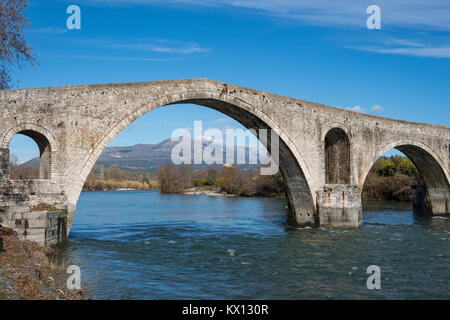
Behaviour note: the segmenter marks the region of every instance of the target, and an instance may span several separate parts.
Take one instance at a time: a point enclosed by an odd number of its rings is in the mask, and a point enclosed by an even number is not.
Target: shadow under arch
[[[388,145],[382,149],[373,162],[363,173],[363,182],[362,186],[364,186],[369,172],[377,160],[386,152],[394,148],[406,155],[414,164],[424,180],[425,186],[425,190],[418,189],[414,190],[414,207],[416,212],[425,212],[430,215],[450,215],[450,181],[449,176],[442,161],[431,148],[419,142],[411,141],[397,141]]]
[[[350,167],[351,169],[350,162],[351,157],[350,154],[350,140],[347,133],[342,128],[334,127],[327,132],[324,139],[325,155],[325,180],[326,184],[350,184],[350,174],[351,176]]]
[[[281,128],[277,127],[274,122],[257,108],[243,101],[223,93],[219,95],[213,91],[198,91],[170,95],[149,102],[136,111],[129,113],[97,142],[92,153],[86,158],[78,179],[68,194],[69,211],[68,228],[70,230],[77,201],[84,183],[98,158],[112,140],[131,123],[152,110],[169,105],[184,104],[195,104],[216,110],[234,119],[248,129],[273,129],[279,137],[279,168],[287,184],[286,200],[287,204],[286,220],[288,224],[296,226],[312,225],[316,224],[315,204],[309,182],[312,178],[305,161],[296,147]],[[265,147],[271,153],[270,137],[268,137]]]

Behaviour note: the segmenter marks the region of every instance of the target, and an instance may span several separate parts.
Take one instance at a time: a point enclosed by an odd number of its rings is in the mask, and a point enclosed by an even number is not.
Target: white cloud
[[[348,110],[361,113],[368,113],[366,109],[358,105],[353,106],[355,107],[349,107],[344,109]],[[370,110],[370,113],[379,113],[384,111],[384,108],[380,105],[373,105]]]
[[[85,5],[120,6],[147,5],[186,6],[209,7],[237,9],[240,13],[262,15],[289,22],[337,28],[345,33],[338,45],[355,50],[375,52],[385,54],[409,55],[419,57],[450,58],[450,43],[449,39],[450,25],[450,2],[446,0],[431,0],[427,1],[417,0],[377,0],[376,4],[381,7],[382,32],[367,32],[366,23],[368,16],[366,9],[373,2],[357,0],[338,1],[330,0],[186,0],[84,0]],[[210,50],[194,44],[180,47],[138,43],[142,50],[159,52],[185,54],[200,53],[206,53]],[[404,34],[406,30],[413,39],[400,39],[400,37],[393,37],[392,33]],[[358,34],[366,38],[355,42]],[[442,39],[432,39],[436,35],[440,35]]]
[[[150,51],[160,53],[187,54],[202,53],[206,53],[210,51],[210,48],[206,48],[202,47],[195,43],[182,42],[169,40],[159,39],[139,39],[134,42],[124,43],[105,43],[104,45],[111,48],[118,49],[126,49],[142,51]]]
[[[203,47],[194,42],[186,42],[163,39],[141,38],[131,39],[127,38],[127,42],[105,38],[90,38],[76,39],[61,37],[55,39],[63,42],[69,42],[73,45],[97,48],[100,49],[107,49],[107,54],[70,54],[66,55],[50,54],[47,56],[93,60],[112,61],[134,61],[161,62],[185,60],[188,57],[195,54],[206,54],[212,49]],[[88,52],[91,51],[87,49],[84,51]],[[114,55],[109,55],[109,53],[114,53]]]
[[[356,49],[356,50],[373,52],[389,54],[394,54],[407,55],[421,57],[446,58],[450,58],[450,45],[446,46],[441,46],[433,47],[435,46],[411,47],[390,47],[374,46],[363,45],[359,46],[347,46],[347,48]]]
[[[351,108],[345,108],[348,110],[356,112],[364,113],[366,112],[365,109],[364,109],[361,107],[357,105]]]
[[[366,8],[373,3],[369,1],[353,0],[339,1],[329,0],[214,0],[90,0],[85,4],[119,5],[119,6],[135,4],[144,5],[155,5],[165,4],[172,5],[181,4],[203,6],[245,8],[256,14],[263,14],[310,24],[345,27],[352,26],[365,27],[367,17]],[[426,28],[436,30],[450,30],[450,3],[446,0],[431,0],[427,1],[411,0],[377,0],[377,5],[381,7],[382,26],[393,26],[416,29]]]
[[[378,105],[374,105],[373,107],[372,105],[371,111],[370,109],[371,113],[377,113],[384,112],[384,108],[382,106]]]

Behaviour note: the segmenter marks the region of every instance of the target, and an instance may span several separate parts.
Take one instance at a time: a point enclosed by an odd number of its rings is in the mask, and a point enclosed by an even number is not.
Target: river
[[[158,191],[109,191],[105,192],[84,192],[80,197],[68,243],[59,255],[60,261],[80,266],[82,285],[96,299],[450,299],[450,220],[445,218],[429,218],[413,215],[410,204],[398,203],[366,203],[363,210],[363,227],[356,230],[337,230],[288,227],[284,221],[284,200],[273,198],[253,198],[162,194]],[[369,290],[366,285],[369,265],[378,265],[381,270],[381,290]]]

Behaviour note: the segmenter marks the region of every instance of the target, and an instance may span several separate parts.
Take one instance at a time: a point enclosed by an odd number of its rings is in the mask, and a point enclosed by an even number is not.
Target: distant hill
[[[37,157],[35,158],[34,158],[23,163],[18,166],[22,167],[26,167],[39,168],[39,158]]]
[[[139,144],[131,146],[119,147],[107,147],[96,163],[94,168],[98,168],[102,165],[106,168],[113,164],[117,164],[123,170],[148,172],[152,173],[163,164],[171,163],[171,154],[173,147],[180,142],[172,142],[171,139],[167,139],[157,144]],[[235,149],[235,160],[240,155],[244,155],[247,163],[251,154],[256,158],[257,150],[242,146],[237,146]],[[39,167],[39,159],[35,158],[19,165],[23,167],[30,166],[35,168]],[[202,144],[203,148],[208,146],[213,147],[211,140],[203,139]],[[257,164],[253,165],[245,164],[243,165],[237,165],[243,169],[246,169],[259,166]],[[208,167],[208,164],[195,165],[196,168],[201,169]],[[226,146],[223,146],[223,159],[226,160]],[[191,147],[193,146],[194,140],[191,138]],[[191,153],[193,158],[193,151]]]

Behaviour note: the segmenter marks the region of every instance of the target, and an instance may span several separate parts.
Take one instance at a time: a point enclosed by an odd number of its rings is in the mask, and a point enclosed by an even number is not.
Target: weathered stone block
[[[34,241],[35,242],[44,245],[46,244],[45,238],[45,234],[43,233],[39,233],[41,234],[31,235],[27,235],[23,238],[26,240]]]
[[[350,185],[326,185],[322,190],[317,192],[317,207],[319,226],[324,227],[355,228],[362,226],[362,215],[361,190],[358,186]]]

